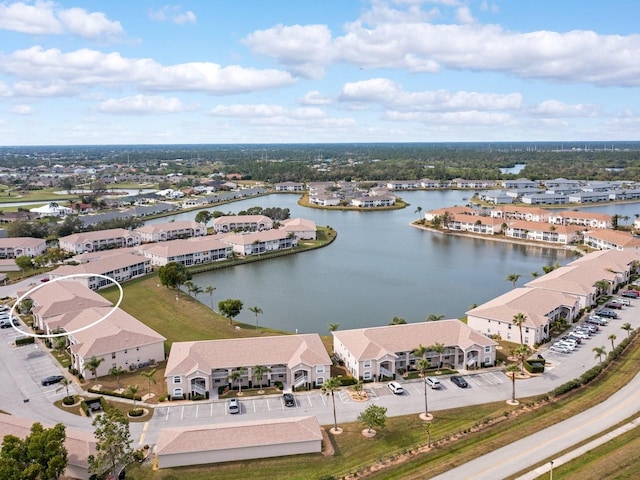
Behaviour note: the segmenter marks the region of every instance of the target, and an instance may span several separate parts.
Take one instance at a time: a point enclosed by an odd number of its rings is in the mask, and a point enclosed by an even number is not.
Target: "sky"
[[[0,145],[221,144],[250,143],[487,142],[544,141],[640,141],[640,3],[636,0],[253,0],[185,0],[175,4],[148,0],[122,1],[23,1],[0,0]]]

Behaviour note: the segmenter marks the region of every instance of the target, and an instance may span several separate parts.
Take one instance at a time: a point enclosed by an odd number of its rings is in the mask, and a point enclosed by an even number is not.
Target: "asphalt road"
[[[610,397],[604,402],[575,416],[469,462],[433,478],[433,480],[494,480],[508,477],[533,465],[553,457],[554,453],[562,451],[598,434],[616,424],[621,422],[640,411],[640,374],[638,374],[623,388]]]

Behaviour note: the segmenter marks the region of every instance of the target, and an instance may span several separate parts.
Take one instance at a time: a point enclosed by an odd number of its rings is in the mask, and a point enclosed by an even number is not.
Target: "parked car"
[[[631,304],[631,302],[627,299],[621,298],[617,298],[613,300],[612,299],[611,303],[620,304],[624,306],[630,306]]]
[[[604,318],[594,314],[592,314],[586,319],[584,323],[589,325],[598,326],[604,326],[608,324],[608,320]]]
[[[577,344],[581,344],[584,337],[578,332],[572,331],[564,337],[563,338],[563,339],[574,340]],[[588,338],[588,335],[585,336]]]
[[[467,388],[468,384],[466,380],[461,376],[451,376],[451,381],[456,385],[461,388]]]
[[[0,319],[0,327],[1,329],[10,328],[12,327],[12,322],[8,319]],[[17,321],[14,319],[13,321],[14,325],[17,325]]]
[[[441,388],[441,384],[437,378],[433,377],[427,377],[426,376],[425,381],[428,386],[433,389],[439,389]]]
[[[571,350],[568,348],[558,343],[554,343],[550,348],[550,350],[560,353],[570,353]]]
[[[404,393],[404,390],[402,386],[398,383],[394,381],[392,381],[387,384],[388,387],[394,394],[399,395]]]
[[[597,315],[601,317],[616,319],[618,318],[618,316],[616,312],[612,310],[608,309],[602,309],[597,311]]]
[[[41,380],[41,384],[44,386],[60,383],[65,377],[61,375],[51,375],[53,376],[48,376],[44,378]]]
[[[610,301],[605,304],[605,307],[609,309],[614,309],[619,310],[623,308],[623,305],[615,302],[614,301]]]
[[[621,296],[631,298],[639,298],[640,296],[640,292],[639,292],[636,290],[625,290],[620,293]]]
[[[229,414],[236,414],[240,413],[240,403],[238,399],[236,398],[231,398],[230,400],[229,398],[227,405],[227,409]]]
[[[290,393],[284,393],[283,396],[283,401],[285,406],[288,407],[294,407],[295,405],[295,401],[294,396]]]

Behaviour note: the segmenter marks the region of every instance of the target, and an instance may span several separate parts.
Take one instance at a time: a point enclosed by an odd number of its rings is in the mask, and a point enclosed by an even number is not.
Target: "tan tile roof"
[[[285,231],[298,230],[303,229],[316,231],[316,223],[311,220],[300,218],[295,218],[293,219],[288,219],[283,221],[281,229],[284,229]]]
[[[141,263],[150,262],[150,260],[142,256],[128,253],[118,255],[114,255],[101,258],[97,260],[77,265],[64,265],[57,268],[49,273],[59,276],[71,275],[79,273],[88,274],[102,274],[116,270],[126,268]]]
[[[585,233],[586,238],[587,236],[613,244],[625,248],[636,248],[640,247],[640,239],[633,236],[628,232],[606,229],[600,229],[598,230],[591,230]]]
[[[431,210],[426,213],[434,215],[441,215],[445,213],[449,213],[451,215],[460,214],[464,214],[473,215],[477,212],[471,208],[463,206],[450,206],[452,207],[447,207]]]
[[[525,284],[526,287],[534,287],[577,295],[586,296],[595,292],[595,283],[601,280],[614,281],[616,277],[616,273],[612,272],[605,268],[587,263],[561,267],[554,270]]]
[[[95,447],[96,441],[92,433],[82,431],[66,427],[66,435],[65,446],[67,450],[68,458],[68,464],[86,468],[88,467],[87,457],[91,454],[95,455],[96,451]],[[4,438],[5,435],[13,435],[22,439],[29,435],[31,427],[34,421],[26,418],[10,415],[0,414],[0,438]],[[42,424],[44,428],[51,428],[52,425]]]
[[[0,248],[14,248],[19,247],[30,248],[34,248],[46,243],[45,239],[29,237],[13,237],[9,238],[0,238]]]
[[[545,232],[553,232],[565,234],[573,233],[582,231],[585,228],[577,225],[556,225],[545,222],[536,222],[517,219],[518,220],[507,220],[508,227],[532,231]]]
[[[89,289],[80,283],[72,281],[64,281],[50,282],[28,296],[34,301],[34,312],[43,318],[70,312],[81,311],[88,308],[104,306],[112,306],[110,302],[97,293]],[[18,297],[26,292],[18,292]]]
[[[610,215],[594,212],[586,211],[574,211],[570,210],[556,213],[554,216],[558,216],[566,218],[585,219],[593,219],[606,222],[610,222],[612,220],[612,216]]]
[[[122,310],[118,308],[104,320],[89,329],[74,333],[73,336],[78,342],[69,348],[83,358],[105,355],[115,351],[163,342],[166,338]],[[63,327],[67,331],[73,331],[97,321],[108,313],[112,309],[106,306],[99,308],[91,308],[75,314],[68,314],[53,318],[48,322],[50,325]]]
[[[191,342],[173,342],[166,368],[166,376],[177,375],[185,375],[195,371],[209,372],[213,369],[218,368],[250,367],[256,365],[270,365],[283,364],[292,367],[301,363],[309,365],[330,365],[331,361],[319,335],[315,334],[290,335]]]
[[[562,305],[574,308],[578,302],[578,297],[569,294],[533,288],[516,288],[477,307],[468,311],[467,315],[505,322],[511,322],[514,316],[523,312],[526,316],[525,326],[534,327],[542,326],[549,323],[549,319],[546,315]]]
[[[374,359],[380,358],[386,354],[395,356],[395,352],[404,352],[413,350],[421,344],[425,346],[442,343],[446,346],[459,346],[464,349],[474,345],[485,346],[493,346],[497,343],[472,329],[462,322],[456,319],[434,321],[347,330],[339,330],[332,332],[335,340],[340,341],[354,356],[358,360]]]
[[[476,215],[462,214],[453,214],[452,217],[455,222],[476,224],[474,223],[480,222],[480,224],[497,226],[502,224],[504,221],[504,219]]]
[[[586,263],[605,269],[612,269],[617,272],[629,271],[631,263],[636,262],[640,262],[640,253],[634,249],[626,250],[609,249],[592,252],[571,262],[569,265],[578,265]]]
[[[205,236],[186,239],[179,239],[150,245],[142,249],[149,254],[165,258],[181,255],[190,254],[214,250],[224,249],[230,246],[220,240],[221,236],[214,236],[209,235]]]
[[[166,428],[161,429],[156,446],[156,452],[158,456],[165,455],[253,447],[301,442],[318,441],[322,439],[322,435],[318,421],[314,416],[285,419],[264,420],[249,422],[239,422],[201,426]]]
[[[228,234],[221,237],[222,242],[232,245],[250,245],[257,241],[264,242],[287,238],[288,233],[281,230],[273,229],[271,230],[265,230],[258,232],[253,232],[241,234]]]
[[[137,232],[148,234],[161,233],[161,232],[181,230],[191,229],[195,229],[199,228],[204,229],[205,225],[202,223],[194,222],[196,221],[182,220],[184,221],[167,222],[155,224],[147,225],[141,227],[136,229]]]
[[[60,238],[59,241],[75,244],[86,242],[91,242],[97,240],[115,238],[137,236],[137,234],[129,230],[121,228],[115,228],[117,229],[100,230],[73,234]]]
[[[222,225],[230,223],[240,223],[244,224],[251,223],[271,223],[274,221],[272,219],[266,216],[262,215],[229,215],[225,216],[221,216],[213,220],[213,225]]]

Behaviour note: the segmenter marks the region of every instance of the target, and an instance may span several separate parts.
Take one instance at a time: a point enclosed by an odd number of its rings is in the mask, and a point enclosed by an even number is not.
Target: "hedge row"
[[[20,346],[29,344],[33,344],[35,340],[35,337],[29,336],[25,336],[27,337],[21,337],[16,339],[15,342],[16,346]]]

